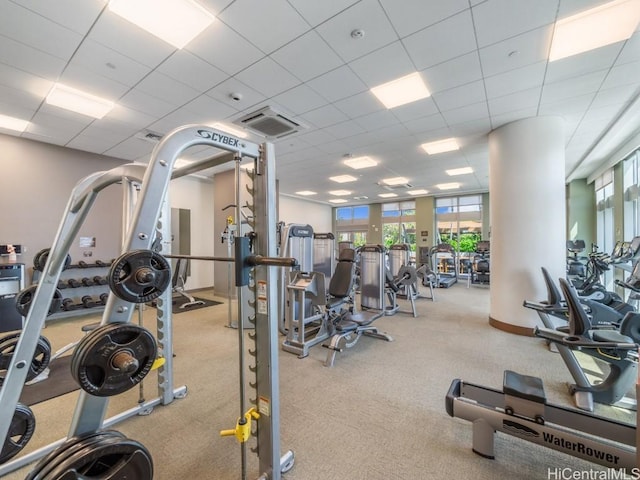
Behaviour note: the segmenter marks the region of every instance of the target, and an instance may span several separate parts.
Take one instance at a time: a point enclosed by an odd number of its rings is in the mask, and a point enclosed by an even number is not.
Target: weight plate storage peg
[[[28,313],[38,285],[32,285],[20,291],[15,298],[17,311],[21,316],[26,317]],[[51,315],[59,311],[62,304],[62,294],[58,288],[55,291],[48,311],[47,316]]]
[[[40,335],[31,363],[28,367],[26,381],[32,380],[45,370],[49,364],[51,357],[51,346],[48,340],[44,337]],[[21,334],[17,333],[0,338],[0,387],[3,384],[5,379]]]
[[[103,325],[95,329],[81,340],[77,346],[72,357],[71,370],[73,376],[83,390],[92,395],[102,397],[117,395],[126,391],[140,383],[149,372],[157,356],[157,344],[151,332],[146,329],[135,324],[125,323]]]
[[[135,303],[146,303],[160,296],[168,287],[171,281],[171,270],[170,265],[166,259],[158,253],[150,250],[135,250],[126,253],[119,257],[112,265],[108,277],[109,287],[117,297],[123,300]]]
[[[0,464],[4,463],[22,450],[31,438],[35,430],[35,417],[30,408],[25,405],[18,403],[9,427],[9,429],[0,453]]]

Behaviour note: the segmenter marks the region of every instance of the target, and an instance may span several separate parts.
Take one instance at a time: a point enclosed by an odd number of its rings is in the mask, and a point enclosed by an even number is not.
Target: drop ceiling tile
[[[215,87],[206,92],[206,94],[234,108],[240,108],[244,110],[250,109],[255,105],[265,100],[265,96],[254,90],[247,85],[232,77],[219,84]],[[238,101],[230,97],[232,93],[241,95],[241,99]]]
[[[440,113],[431,115],[407,122],[404,122],[404,125],[411,134],[422,135],[428,132],[439,131],[448,127],[442,115]]]
[[[27,92],[36,97],[44,98],[48,93],[54,82],[12,67],[8,65],[0,63],[0,85],[2,85]]]
[[[348,66],[344,65],[340,67],[315,78],[305,83],[329,101],[333,102],[362,92],[368,90],[367,86],[358,78]]]
[[[123,124],[136,129],[142,129],[154,122],[156,118],[147,114],[135,110],[118,103],[117,103],[111,111],[102,119],[100,119],[98,125],[102,124],[103,121],[105,124],[112,123]]]
[[[151,116],[156,119],[164,116],[175,109],[175,105],[168,103],[156,97],[149,95],[141,88],[134,88],[119,100],[119,103],[134,110],[138,111]]]
[[[39,95],[34,95],[21,89],[18,89],[2,85],[0,85],[0,103],[7,105],[12,105],[15,107],[19,107],[35,112],[44,100],[44,97]]]
[[[79,47],[69,64],[74,67],[80,67],[117,82],[124,85],[133,86],[151,71],[151,68],[127,57],[99,43],[89,39],[85,39]]]
[[[317,109],[307,112],[301,116],[304,121],[319,128],[323,128],[346,121],[348,119],[346,115],[332,105],[327,105]]]
[[[0,41],[2,44],[0,51],[0,63],[6,64],[34,75],[41,77],[54,79],[58,77],[65,67],[65,61],[59,58],[40,51],[33,48],[0,35]]]
[[[88,152],[100,154],[116,146],[116,143],[105,137],[88,136],[81,133],[73,138],[67,143],[65,145],[66,147]]]
[[[267,97],[271,97],[283,92],[300,84],[300,81],[279,65],[269,57],[266,57],[234,76],[239,80]]]
[[[625,42],[619,57],[616,61],[616,65],[620,65],[626,63],[635,62],[640,61],[640,31],[636,31],[634,35]]]
[[[155,132],[166,134],[178,127],[185,125],[196,124],[200,125],[209,123],[212,119],[212,115],[209,113],[197,112],[185,108],[181,108],[170,113],[164,117],[150,125],[149,129]]]
[[[534,88],[525,90],[499,97],[492,98],[488,100],[488,105],[490,113],[492,117],[499,115],[505,114],[510,112],[533,108],[537,110],[540,100],[542,87],[536,87]]]
[[[141,89],[151,96],[158,98],[178,106],[188,102],[198,96],[199,92],[196,90],[157,71],[153,71],[140,82],[135,88]]]
[[[259,60],[265,55],[256,47],[228,26],[219,21],[216,21],[202,33],[188,44],[185,49],[204,60],[213,66],[225,72],[231,76]]]
[[[334,104],[338,109],[349,117],[354,118],[385,109],[385,107],[368,91],[366,91],[347,98],[334,102]]]
[[[310,2],[307,0],[289,0],[289,2],[297,11],[310,25],[314,27],[323,22],[336,15],[359,1],[360,0],[333,0],[330,2]]]
[[[638,79],[640,79],[640,61],[632,62],[613,67],[608,73],[601,87],[602,89],[606,89],[630,85],[634,85],[638,83]]]
[[[316,109],[327,104],[326,100],[306,85],[306,84],[302,84],[274,97],[273,100],[282,105],[289,111],[295,114],[301,114],[308,111]]]
[[[219,16],[222,21],[256,46],[265,53],[270,53],[308,31],[310,27],[307,23],[286,0],[237,0],[223,11]],[[286,26],[286,28],[268,28],[276,25]]]
[[[614,104],[622,104],[630,100],[635,92],[635,85],[627,85],[619,87],[607,89],[600,89],[593,100],[591,107],[596,108]]]
[[[594,93],[587,93],[589,94],[575,96],[552,102],[545,102],[540,104],[539,111],[539,115],[565,115],[574,114],[582,117],[593,101],[594,97]]]
[[[59,109],[47,111],[42,109],[33,116],[30,124],[27,129],[28,132],[39,136],[64,137],[68,141],[80,132],[94,120],[91,118],[79,115],[67,115]]]
[[[336,140],[328,141],[318,146],[322,151],[330,155],[342,155],[349,152],[349,147],[341,139]]]
[[[70,30],[12,2],[5,1],[0,3],[0,31],[2,35],[64,60],[68,60],[82,40],[82,35]]]
[[[402,41],[415,65],[419,71],[476,50],[476,42],[471,14],[467,10],[446,19],[405,38]]]
[[[59,78],[59,82],[66,85],[115,102],[123,95],[130,90],[129,86],[120,83],[78,66],[68,66]]]
[[[551,41],[553,30],[552,26],[545,26],[510,38],[480,49],[479,53],[482,66],[482,70],[485,76],[490,76],[505,72],[539,62],[547,59]]]
[[[148,161],[155,144],[135,138],[130,138],[103,153],[107,155],[114,157],[132,161],[144,157]]]
[[[400,41],[395,42],[351,62],[349,65],[356,75],[369,87],[373,87],[388,82],[415,72],[413,64]],[[380,67],[384,64],[384,68]]]
[[[199,0],[199,2],[212,13],[217,16],[227,7],[235,0]]]
[[[606,2],[602,0],[562,0],[559,5],[558,10],[558,19],[566,18],[566,17],[574,15],[584,11],[601,5]]]
[[[0,114],[16,118],[23,120],[29,121],[37,111],[37,107],[29,108],[23,104],[10,103],[6,103],[0,100]],[[14,135],[17,133],[13,130],[5,129],[0,128],[1,132],[9,134]]]
[[[432,97],[437,106],[440,111],[445,111],[455,109],[467,105],[485,101],[486,100],[484,83],[481,81],[476,81],[471,83],[436,93]]]
[[[74,134],[63,134],[55,132],[49,131],[45,131],[31,132],[27,130],[20,135],[21,138],[32,140],[48,144],[63,146],[67,144],[74,136]]]
[[[323,74],[338,67],[344,63],[340,58],[315,31],[309,31],[271,54],[271,58],[277,62],[300,80],[306,81]]]
[[[371,131],[395,125],[399,123],[398,119],[394,116],[392,112],[388,110],[384,110],[376,112],[363,116],[359,117],[353,121],[363,128],[367,131]]]
[[[97,20],[87,37],[101,44],[149,67],[153,68],[165,59],[175,50],[173,46],[161,40],[157,37],[138,27],[119,16],[106,10]]]
[[[440,0],[406,0],[402,1],[392,0],[381,0],[382,5],[399,35],[402,38],[426,27],[432,25],[453,15],[469,8],[468,0],[449,0],[444,2]]]
[[[438,109],[432,97],[429,97],[394,108],[392,112],[395,117],[402,122],[405,122],[438,113]]]
[[[89,29],[100,13],[105,8],[105,4],[104,0],[57,0],[53,2],[37,0],[19,0],[20,5],[62,26],[84,35]],[[73,12],[72,16],[68,12]]]
[[[420,71],[426,83],[429,90],[432,94],[440,91],[445,90],[477,80],[483,77],[478,54],[475,50],[474,52],[469,53]]]
[[[201,59],[188,51],[184,50],[180,50],[175,52],[155,70],[166,75],[171,78],[202,92],[208,90],[229,78],[226,73]]]
[[[300,135],[300,139],[312,146],[320,148],[324,151],[323,146],[326,143],[332,142],[337,139],[332,135],[325,129],[323,130],[315,130],[308,133],[304,133]]]
[[[489,114],[486,102],[480,102],[459,108],[443,112],[442,115],[449,126],[479,120],[489,120]]]
[[[238,110],[207,95],[202,94],[184,105],[182,109],[196,114],[205,121],[210,122],[220,121],[230,116],[238,114]]]
[[[493,129],[499,128],[499,127],[504,125],[524,118],[535,117],[537,114],[537,107],[527,107],[529,108],[511,110],[507,112],[498,114],[491,114],[491,125]]]
[[[546,62],[538,62],[538,63],[519,68],[489,77],[485,78],[485,84],[487,99],[496,98],[516,92],[533,88],[542,84],[546,67]]]
[[[342,139],[356,135],[358,135],[365,132],[365,129],[355,122],[353,121],[349,120],[343,122],[328,126],[324,130],[338,139]]]
[[[607,46],[555,61],[549,62],[545,79],[545,83],[554,83],[569,78],[581,75],[611,68],[620,52],[622,46],[620,42],[612,45]]]
[[[478,44],[480,48],[552,23],[556,20],[558,0],[539,0],[534,2],[506,0],[494,0],[472,7],[473,15]]]
[[[324,39],[341,57],[345,61],[350,61],[380,48],[399,39],[377,0],[362,0],[337,16],[330,19],[315,29]],[[351,32],[356,29],[364,30],[364,36],[356,39],[351,37]]]
[[[606,69],[602,71],[596,72],[549,84],[543,85],[542,99],[542,103],[553,103],[576,96],[597,92],[600,87],[604,88],[603,81],[607,72]]]

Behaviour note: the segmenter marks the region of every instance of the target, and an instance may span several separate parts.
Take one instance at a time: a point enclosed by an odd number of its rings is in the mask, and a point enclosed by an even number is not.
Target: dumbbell
[[[87,268],[89,266],[86,262],[82,261],[79,261],[78,264],[79,267],[82,268]]]
[[[81,280],[82,285],[87,286],[93,286],[95,283],[93,279],[87,277],[83,277]]]
[[[58,289],[64,289],[68,288],[68,283],[63,280],[59,280],[57,286]]]
[[[101,260],[96,260],[96,266],[100,267],[104,267],[108,265],[107,264]]]
[[[73,299],[69,298],[63,298],[61,306],[62,310],[67,311],[73,310],[75,307]]]
[[[93,298],[89,295],[86,295],[81,298],[82,305],[86,308],[93,308],[97,305],[96,304]]]
[[[102,305],[106,305],[109,294],[110,293],[104,292],[99,295],[100,302]]]
[[[72,288],[77,288],[81,286],[81,283],[77,280],[72,278],[67,280],[68,285]]]
[[[94,283],[98,285],[105,285],[109,282],[108,281],[106,277],[98,276],[94,276],[93,279]]]

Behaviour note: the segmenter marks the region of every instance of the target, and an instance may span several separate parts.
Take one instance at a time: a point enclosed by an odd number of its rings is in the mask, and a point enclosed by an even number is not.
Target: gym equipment
[[[447,412],[451,417],[464,419],[473,423],[473,452],[486,458],[495,459],[494,438],[497,431],[611,468],[619,469],[624,468],[636,470],[636,426],[621,423],[591,414],[558,406],[547,402],[542,382],[539,378],[523,375],[507,370],[504,374],[503,390],[501,391],[454,379],[445,398]]]
[[[24,286],[24,264],[21,263],[17,264],[4,264],[0,265],[0,332],[14,331],[22,329],[23,325],[23,317],[17,312],[15,307],[16,303],[16,296]]]
[[[45,248],[36,253],[33,259],[33,269],[40,272],[44,271],[49,255],[51,248]],[[64,263],[62,269],[65,270],[70,266],[72,261],[71,257],[68,253],[65,258]]]
[[[377,311],[386,316],[395,314],[399,309],[396,300],[396,293],[397,289],[387,288],[388,281],[392,279],[386,266],[386,250],[384,246],[380,245],[365,245],[360,250],[360,279],[361,301],[361,308],[365,310],[370,310]]]
[[[149,250],[158,243],[158,235],[168,239],[168,206],[165,200],[170,180],[228,162],[231,155],[225,154],[201,160],[177,169],[173,168],[175,161],[184,150],[194,145],[204,145],[233,152],[238,173],[241,157],[254,158],[254,167],[250,176],[252,184],[248,189],[253,195],[253,203],[250,207],[255,215],[255,237],[252,250],[246,237],[236,244],[235,263],[237,286],[250,285],[249,290],[255,294],[255,315],[250,316],[256,333],[248,338],[256,344],[249,352],[256,363],[247,367],[257,378],[249,383],[259,416],[257,427],[258,479],[280,480],[282,473],[293,466],[294,459],[292,451],[280,456],[278,347],[277,274],[270,266],[292,266],[293,262],[276,257],[275,220],[276,191],[274,146],[268,143],[258,145],[238,139],[204,125],[188,125],[167,133],[153,151],[148,166],[129,164],[92,175],[80,181],[74,189],[54,241],[19,342],[8,370],[4,386],[0,392],[0,438],[6,438],[12,414],[21,392],[26,372],[14,366],[31,359],[41,329],[70,244],[77,235],[86,216],[98,193],[107,186],[119,183],[131,187],[134,181],[142,184],[131,220],[123,224],[123,253]],[[164,290],[158,303],[158,345],[166,362],[158,371],[159,398],[138,406],[111,419],[104,419],[109,399],[81,391],[69,431],[69,436],[77,436],[95,432],[116,422],[161,403],[165,406],[186,393],[186,387],[172,389],[171,308],[170,290]],[[115,295],[109,295],[103,314],[102,324],[129,324],[134,311],[134,302]],[[41,450],[23,456],[0,467],[0,476],[42,456],[46,453]],[[129,298],[140,299],[139,288],[133,276]],[[246,355],[243,344],[245,336],[239,322],[239,355]],[[242,409],[245,395],[240,395],[242,418],[248,409]],[[246,443],[242,443],[242,451],[246,450]],[[156,284],[151,291],[160,290]],[[147,276],[141,275],[144,284]]]
[[[592,329],[587,314],[580,304],[579,298],[566,279],[560,278],[559,283],[568,308],[568,331],[564,332],[556,329],[535,327],[534,334],[551,342],[555,343],[576,384],[569,385],[569,392],[573,395],[577,408],[593,412],[593,402],[612,405],[622,401],[627,393],[634,385],[637,377],[638,363],[637,346],[631,338],[609,329]],[[573,350],[578,350],[607,364],[609,368],[606,377],[598,383],[590,382],[574,354]]]
[[[106,305],[109,295],[108,293],[104,292],[99,295],[99,301],[101,305]]]
[[[136,303],[146,303],[160,296],[168,287],[171,281],[170,266],[166,259],[157,252],[142,249],[125,253],[112,264],[108,277],[109,287],[114,294],[123,300]]]
[[[31,305],[37,286],[35,285],[31,285],[18,293],[15,298],[16,304],[16,308],[19,314],[26,318]],[[54,292],[52,300],[47,314],[51,315],[59,311],[62,304],[62,294],[57,288]]]
[[[575,287],[579,289],[583,286],[586,279],[586,265],[587,257],[579,256],[586,248],[584,240],[575,239],[577,240],[567,240],[566,245],[567,250],[570,254],[567,258],[566,273],[569,280]]]
[[[313,267],[312,271],[324,274],[325,286],[328,290],[330,280],[333,275],[335,264],[335,236],[331,233],[314,233],[313,238]]]
[[[397,298],[408,299],[411,303],[413,316],[416,317],[415,300],[421,297],[418,285],[418,278],[424,279],[430,275],[427,265],[421,265],[417,270],[413,263],[410,254],[411,250],[409,244],[395,244],[389,247],[388,254],[389,271],[393,279],[390,284],[398,286],[396,294]],[[431,291],[430,297],[427,298],[433,299],[433,292],[431,280],[426,278]]]
[[[27,444],[31,438],[35,430],[36,422],[35,417],[32,411],[28,406],[18,403],[16,406],[10,426],[8,434],[3,443],[0,453],[0,464],[4,463],[20,452]]]
[[[81,287],[81,283],[76,279],[72,278],[67,280],[67,283],[70,288],[76,288]]]
[[[96,303],[91,295],[85,295],[81,297],[81,302],[84,308],[94,308],[96,305]]]
[[[61,309],[64,311],[71,311],[76,309],[77,305],[75,304],[73,299],[69,298],[64,298],[61,303]]]
[[[153,335],[147,330],[135,324],[106,324],[95,329],[81,340],[76,347],[72,358],[71,371],[74,378],[83,390],[92,395],[103,397],[118,395],[140,383],[149,372],[157,355],[157,346]]]
[[[458,278],[456,255],[456,253],[452,245],[447,243],[440,243],[430,249],[432,268],[436,275],[436,286],[439,288],[448,288],[457,282]]]
[[[141,443],[127,438],[118,431],[101,431],[71,438],[40,461],[25,480],[60,480],[101,478],[118,479],[152,480],[154,471],[151,454]]]
[[[83,277],[81,280],[81,284],[84,286],[93,286],[95,283],[93,279],[88,277]]]
[[[470,272],[468,279],[467,288],[472,284],[490,284],[490,242],[485,240],[476,242],[475,254],[471,261]]]
[[[106,277],[100,276],[94,276],[93,279],[93,283],[96,285],[107,285],[108,283],[108,281]]]
[[[47,368],[51,359],[51,346],[48,340],[44,336],[40,336],[37,341],[36,349],[30,362],[24,362],[19,368],[26,371],[25,381],[29,381],[35,378]],[[20,332],[0,338],[0,387],[2,387],[8,374],[8,370],[15,353],[21,334]]]
[[[185,298],[186,302],[180,304],[179,309],[187,309],[190,307],[198,305],[204,305],[205,302],[201,300],[197,300],[185,290],[185,285],[187,273],[189,266],[189,259],[179,258],[176,263],[174,273],[172,279],[172,293],[176,294]]]
[[[336,353],[340,352],[347,348],[353,347],[363,335],[387,341],[393,341],[392,337],[374,327],[372,323],[377,319],[391,311],[384,306],[384,293],[382,293],[382,302],[377,304],[379,308],[368,310],[363,300],[362,306],[363,310],[356,312],[351,309],[341,312],[336,319],[332,321],[335,331],[329,342],[323,346],[329,349],[324,365],[331,368],[334,364]],[[340,306],[353,294],[355,273],[354,250],[343,249],[331,284],[336,286],[329,291],[336,300],[327,304],[334,309]],[[377,245],[370,245],[361,248],[363,275],[363,282],[370,280],[384,283],[386,278],[384,261],[380,262],[384,257],[384,247]],[[372,285],[363,283],[362,287],[361,302],[365,292],[371,296],[375,291],[380,295],[380,283]],[[367,300],[375,300],[373,297]]]

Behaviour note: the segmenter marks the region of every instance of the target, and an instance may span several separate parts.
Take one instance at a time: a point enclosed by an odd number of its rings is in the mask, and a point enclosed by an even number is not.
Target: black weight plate
[[[159,253],[148,250],[135,250],[124,254],[112,264],[108,277],[109,286],[116,296],[124,300],[135,303],[146,303],[160,296],[168,287],[171,281],[171,268],[167,260]]]
[[[17,312],[22,316],[26,317],[28,313],[36,291],[37,289],[37,285],[32,285],[18,292],[15,298]],[[62,294],[58,288],[54,292],[47,315],[49,316],[59,311],[62,304]]]
[[[157,354],[157,345],[154,337],[149,331],[137,325],[127,323],[125,324],[108,324],[98,327],[82,339],[74,352],[71,364],[71,374],[84,391],[90,394],[103,397],[116,395],[124,392],[140,383],[149,372]],[[136,371],[128,372],[118,369],[113,363],[115,356],[124,351],[136,359],[137,363]]]
[[[45,337],[41,336],[38,341],[33,357],[26,376],[26,381],[32,380],[46,369],[49,364],[51,357],[51,346],[49,342]],[[5,379],[19,339],[20,333],[5,337],[0,342],[0,386],[3,384]]]
[[[8,433],[0,452],[0,464],[4,463],[22,450],[31,438],[35,430],[35,417],[30,408],[22,404],[18,403],[12,419],[10,425]]]
[[[28,475],[24,480],[42,480],[54,469],[61,463],[76,452],[100,441],[112,438],[125,439],[126,437],[120,432],[112,430],[106,431],[99,431],[80,436],[71,437],[41,460]]]
[[[153,464],[151,456],[147,449],[137,441],[129,439],[112,439],[103,440],[76,452],[72,455],[67,457],[49,474],[42,480],[61,480],[120,479],[153,480]]]
[[[50,250],[50,248],[45,248],[40,251],[35,255],[33,260],[34,262],[34,269],[38,271],[44,271]],[[72,260],[70,255],[68,253],[62,268],[65,271],[70,265]]]

